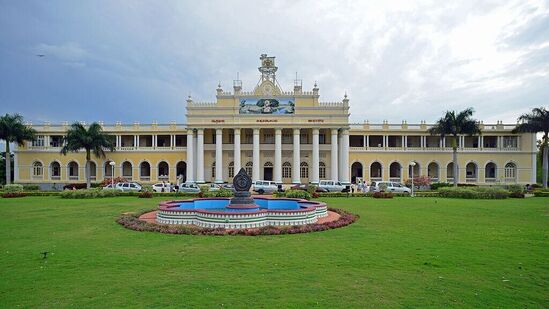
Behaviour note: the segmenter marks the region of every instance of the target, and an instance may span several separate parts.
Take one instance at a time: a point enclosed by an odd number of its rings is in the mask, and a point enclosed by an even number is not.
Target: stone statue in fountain
[[[251,196],[250,189],[252,184],[252,180],[246,172],[244,168],[241,168],[237,175],[233,179],[233,184],[235,191],[234,197],[231,200],[228,208],[256,208],[258,207]]]

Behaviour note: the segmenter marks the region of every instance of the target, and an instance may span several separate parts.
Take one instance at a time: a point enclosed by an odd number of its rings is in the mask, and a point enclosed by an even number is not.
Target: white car
[[[219,190],[221,186],[219,184],[215,184],[213,183],[209,185],[209,191],[219,191]]]
[[[370,186],[370,191],[373,192],[384,192],[403,193],[411,193],[411,189],[400,183],[387,181],[381,181],[379,182],[372,182]]]
[[[138,192],[142,190],[142,189],[141,185],[135,182],[128,182],[124,183],[119,183],[115,184],[115,189],[118,190],[125,192],[133,191]]]
[[[179,185],[179,192],[186,193],[199,193],[200,191],[200,187],[197,185],[193,183],[184,183]]]
[[[153,185],[152,184],[152,188],[154,192],[170,192],[172,191],[172,187],[170,183],[157,183]]]
[[[271,194],[278,191],[278,186],[275,182],[271,181],[259,180],[253,183],[253,185],[252,190],[260,194]]]
[[[319,185],[319,187],[323,189],[327,192],[346,192],[347,186],[343,185],[342,183],[338,181],[328,180],[320,180]]]

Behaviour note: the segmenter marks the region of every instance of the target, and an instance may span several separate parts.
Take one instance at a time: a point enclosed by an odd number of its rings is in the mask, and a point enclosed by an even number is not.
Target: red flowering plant
[[[428,188],[431,184],[432,181],[430,177],[426,176],[417,176],[419,177],[414,177],[413,180],[414,187],[418,188]],[[405,183],[406,186],[411,187],[412,183],[411,179],[407,179]]]
[[[128,182],[128,180],[122,177],[117,177],[113,179],[111,178],[105,178],[100,184],[101,187],[104,187],[114,182],[114,184],[119,183],[123,183]]]

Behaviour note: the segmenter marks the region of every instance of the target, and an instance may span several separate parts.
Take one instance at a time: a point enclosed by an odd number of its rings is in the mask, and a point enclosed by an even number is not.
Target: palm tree
[[[6,175],[6,184],[11,184],[11,166],[10,143],[16,143],[21,146],[24,145],[24,141],[30,141],[34,140],[36,132],[35,130],[23,124],[23,117],[19,114],[6,114],[0,117],[0,139],[5,141]]]
[[[478,122],[472,118],[474,112],[473,108],[468,108],[458,113],[455,111],[447,111],[445,115],[436,122],[435,125],[427,131],[432,135],[439,135],[443,139],[447,136],[452,137],[451,144],[453,151],[453,170],[454,178],[453,176],[454,187],[457,187],[459,174],[458,169],[457,151],[458,145],[458,136],[466,134],[470,136],[476,134],[480,134],[481,132]]]
[[[513,129],[512,133],[534,133],[543,132],[541,147],[542,151],[542,183],[544,188],[547,188],[548,169],[549,145],[549,111],[544,107],[532,109],[532,112],[521,115],[518,119],[520,123]]]
[[[77,152],[83,148],[86,152],[86,168],[85,172],[86,176],[87,188],[90,188],[91,184],[90,173],[90,165],[91,155],[92,151],[96,157],[103,158],[105,157],[105,150],[114,151],[115,149],[113,137],[103,132],[101,125],[95,122],[90,125],[87,130],[82,124],[76,122],[72,124],[66,133],[64,140],[64,145],[60,152],[65,155],[69,152]]]

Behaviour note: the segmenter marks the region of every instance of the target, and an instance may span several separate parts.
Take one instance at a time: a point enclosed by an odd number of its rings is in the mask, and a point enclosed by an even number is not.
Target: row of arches
[[[381,162],[376,161],[371,163],[369,168],[370,174],[371,181],[379,181],[383,179],[384,175],[384,170]],[[400,162],[395,161],[389,164],[389,179],[395,181],[402,181],[402,176],[403,167]],[[478,181],[479,168],[476,162],[468,162],[465,167],[466,181],[474,182]],[[485,182],[495,181],[499,177],[497,164],[493,162],[489,162],[484,166],[485,176]],[[508,162],[505,165],[502,177],[508,180],[516,180],[517,172],[517,165],[513,162]],[[443,181],[440,178],[440,165],[436,162],[430,162],[427,166],[427,176],[436,181]],[[362,162],[354,162],[351,167],[351,180],[354,184],[357,178],[364,178]],[[420,163],[414,162],[417,164],[413,167],[408,165],[408,175],[422,176]],[[454,166],[452,161],[446,165],[446,180],[451,181],[454,177]]]
[[[81,168],[78,162],[70,160],[64,168],[66,169],[66,176],[68,180],[78,180],[82,169],[82,176],[84,176],[85,163]],[[143,180],[150,180],[151,174],[151,164],[147,161],[141,161],[137,167],[137,175]],[[128,161],[121,162],[123,163],[114,169],[119,169],[121,177],[132,179],[134,176],[134,167],[132,162]],[[49,165],[49,180],[60,180],[62,176],[62,167],[59,161],[52,161]],[[170,165],[165,161],[160,161],[156,167],[158,180],[168,180],[170,175]],[[33,161],[31,169],[31,174],[34,179],[44,179],[44,164],[40,161]],[[175,167],[176,176],[186,177],[186,161],[179,161]],[[103,163],[103,177],[108,178],[112,177],[113,169],[110,165],[111,160]],[[98,170],[97,165],[94,161],[90,161],[90,176],[92,179],[96,179]]]

